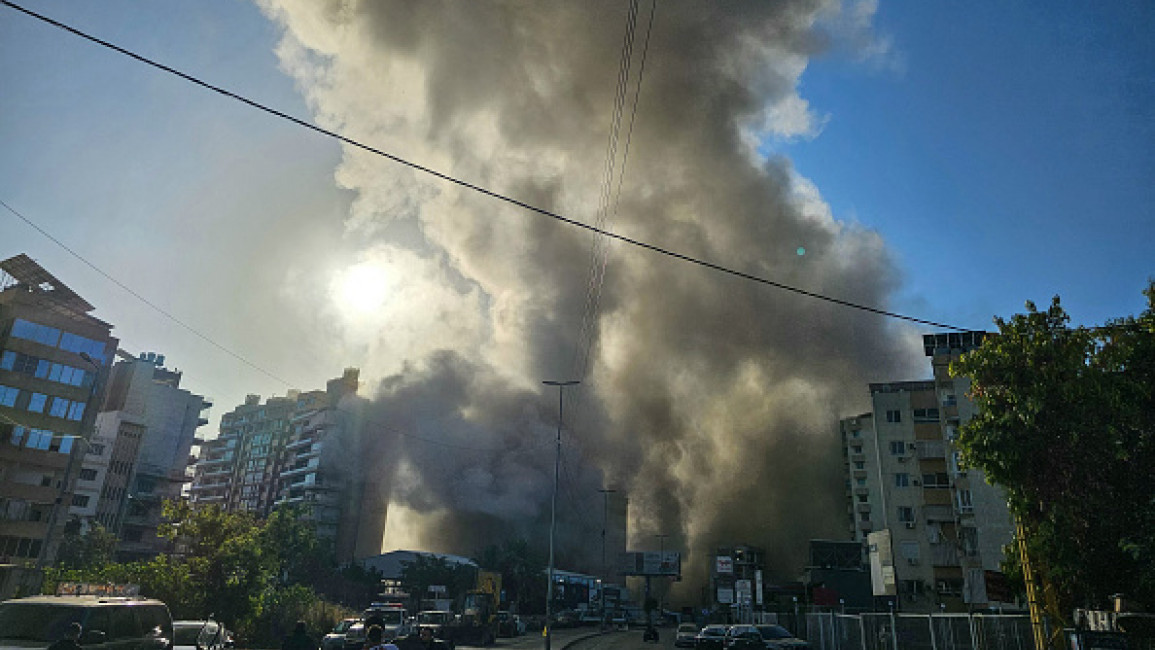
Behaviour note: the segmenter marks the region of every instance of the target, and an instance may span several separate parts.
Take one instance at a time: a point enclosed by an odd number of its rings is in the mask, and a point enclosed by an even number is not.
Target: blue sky
[[[844,48],[815,57],[802,77],[800,93],[827,120],[819,136],[774,146],[820,189],[836,217],[882,233],[905,278],[889,309],[974,329],[990,327],[991,316],[1018,312],[1027,298],[1044,304],[1057,292],[1078,323],[1093,324],[1143,308],[1142,290],[1155,267],[1155,4],[1137,1],[1100,3],[881,3],[874,30],[892,44],[883,60],[858,61]],[[243,327],[242,322],[268,322],[285,336],[307,341],[317,332],[295,329],[279,301],[286,263],[311,255],[323,263],[351,244],[340,232],[352,198],[331,177],[341,153],[336,144],[136,63],[8,9],[0,10],[0,197],[95,263],[198,329],[296,386],[315,386],[340,372],[340,363],[317,374],[327,351],[304,343],[286,360],[275,338]],[[306,119],[310,108],[276,64],[277,31],[253,5],[235,0],[208,2],[28,2],[40,12]],[[0,258],[27,252],[92,302],[134,351],[156,350],[187,371],[192,389],[223,397],[219,414],[246,392],[283,392],[285,386],[232,360],[138,303],[5,211],[0,214]],[[250,276],[227,282],[213,268],[252,262]],[[306,214],[289,232],[270,238],[290,214]],[[237,305],[232,293],[269,294]]]
[[[1113,316],[1138,312],[1145,303],[1140,292],[1155,272],[1155,41],[1155,5],[1141,2],[955,3],[883,2],[875,19],[876,31],[893,39],[893,51],[884,65],[857,63],[845,57],[815,58],[802,79],[801,95],[829,119],[820,136],[784,148],[800,172],[815,182],[837,215],[879,230],[897,254],[907,282],[899,297],[901,309],[973,328],[990,327],[990,317],[1021,311],[1025,299],[1044,305],[1058,293],[1076,323],[1095,324]]]

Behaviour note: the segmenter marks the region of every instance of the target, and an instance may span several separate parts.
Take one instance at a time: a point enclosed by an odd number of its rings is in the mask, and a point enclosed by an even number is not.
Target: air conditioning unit
[[[911,481],[914,486],[920,486],[921,482],[920,479],[912,479],[912,481]]]
[[[916,522],[912,521],[906,521],[905,524],[906,528],[910,529],[914,529],[916,526]]]

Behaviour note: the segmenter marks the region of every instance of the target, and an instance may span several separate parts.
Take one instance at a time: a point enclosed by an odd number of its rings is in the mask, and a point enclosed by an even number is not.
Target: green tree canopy
[[[1072,328],[1057,296],[1045,312],[1027,302],[1027,313],[995,321],[1000,331],[957,362],[951,371],[969,378],[977,415],[961,428],[959,442],[965,463],[983,470],[990,481],[1006,490],[1011,511],[1027,530],[1028,547],[1035,571],[1056,594],[1060,611],[1068,613],[1075,607],[1104,607],[1111,594],[1122,593],[1150,607],[1155,606],[1155,415],[1155,281],[1145,290],[1149,306],[1140,316],[1116,319],[1099,328]]]
[[[525,539],[508,539],[499,545],[495,544],[485,547],[474,560],[483,568],[501,573],[506,606],[522,614],[543,613],[546,594],[546,562],[540,553],[534,551]]]

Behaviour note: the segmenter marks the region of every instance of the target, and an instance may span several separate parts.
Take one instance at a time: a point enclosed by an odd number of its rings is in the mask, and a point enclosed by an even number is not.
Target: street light
[[[548,576],[546,610],[546,621],[544,631],[544,650],[551,650],[552,604],[554,569],[554,537],[556,521],[556,502],[558,489],[559,477],[561,442],[561,432],[563,424],[564,388],[580,384],[580,380],[555,381],[545,380],[542,384],[559,387],[559,417],[556,444],[554,485],[551,501],[551,521],[549,537],[549,553]]]
[[[37,559],[36,567],[38,576],[43,577],[43,570],[47,562],[55,527],[64,498],[69,491],[73,466],[78,452],[74,449],[70,449],[69,456],[56,498],[50,511],[44,542]],[[89,396],[85,412],[92,413],[92,427],[94,432],[96,424],[96,411],[100,406],[94,405],[96,389],[99,379],[101,365],[85,352],[81,352],[79,356],[94,368],[93,379],[89,389]],[[87,447],[90,443],[90,439],[83,437],[83,429],[81,434],[75,438],[85,443],[86,448],[78,453],[87,453]]]
[[[603,495],[604,499],[603,520],[603,525],[601,533],[602,549],[602,579],[598,581],[599,585],[599,593],[601,608],[602,627],[604,628],[608,620],[605,609],[605,586],[604,581],[608,581],[608,567],[606,559],[606,542],[608,519],[608,495],[617,491],[613,489],[605,488],[599,490]]]

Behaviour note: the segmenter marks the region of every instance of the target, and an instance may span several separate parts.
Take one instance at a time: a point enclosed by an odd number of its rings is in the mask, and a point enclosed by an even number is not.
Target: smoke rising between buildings
[[[375,383],[358,457],[379,464],[385,501],[412,514],[410,534],[431,550],[468,554],[505,536],[522,536],[544,546],[549,517],[558,394],[540,380],[581,378],[582,387],[567,390],[562,490],[559,496],[559,553],[571,566],[596,565],[603,485],[629,492],[633,549],[657,548],[653,534],[669,534],[666,549],[682,549],[691,587],[704,578],[706,559],[717,545],[746,542],[767,548],[770,570],[790,580],[805,561],[805,539],[841,535],[843,507],[836,418],[861,406],[860,387],[873,378],[898,375],[918,363],[917,338],[883,319],[725,276],[614,242],[609,243],[584,376],[574,377],[590,283],[591,234],[427,177],[356,149],[346,149],[335,180],[356,195],[346,222],[346,238],[362,243],[357,264],[377,264],[390,279],[391,292],[370,316],[335,307],[331,315]],[[597,217],[627,6],[623,3],[434,3],[261,0],[262,9],[285,30],[277,55],[310,103],[317,123],[405,158],[588,224]],[[830,47],[841,7],[831,2],[658,3],[629,151],[621,197],[606,224],[613,232],[818,293],[883,307],[901,279],[877,234],[833,218],[817,189],[764,147],[778,138],[812,137],[823,122],[797,90],[810,57]],[[870,39],[862,21],[852,40]]]

